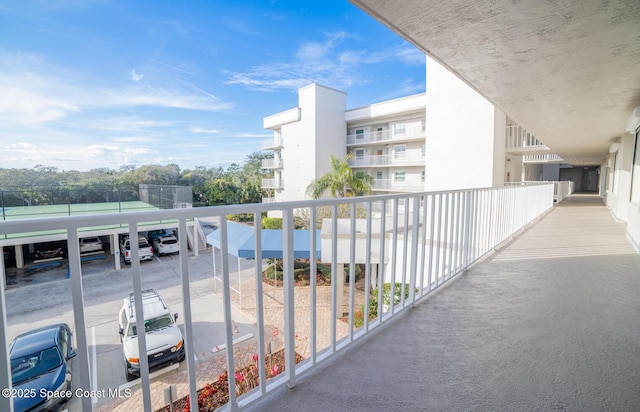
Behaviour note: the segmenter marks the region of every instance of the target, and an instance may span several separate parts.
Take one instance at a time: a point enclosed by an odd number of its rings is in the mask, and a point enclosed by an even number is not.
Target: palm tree
[[[372,177],[365,173],[354,173],[352,168],[348,165],[348,160],[354,157],[351,153],[342,160],[332,155],[330,156],[331,170],[318,178],[311,182],[307,188],[307,195],[314,199],[318,199],[328,190],[332,197],[341,197],[357,195],[361,195],[370,191],[374,181]]]

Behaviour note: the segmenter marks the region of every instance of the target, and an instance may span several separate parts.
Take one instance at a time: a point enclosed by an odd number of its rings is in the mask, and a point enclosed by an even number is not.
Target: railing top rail
[[[313,200],[291,201],[272,203],[259,203],[236,205],[224,205],[182,209],[155,210],[140,212],[128,212],[109,214],[97,214],[77,216],[67,216],[40,218],[0,221],[0,234],[11,234],[75,228],[90,227],[105,225],[130,224],[151,221],[200,218],[241,213],[251,213],[269,211],[290,210],[308,207],[370,202],[376,202],[418,196],[428,196],[449,193],[459,193],[479,191],[497,191],[513,189],[513,186],[501,186],[469,189],[417,192],[398,194],[387,194],[342,198],[329,198]],[[540,182],[540,184],[553,184],[553,182]]]

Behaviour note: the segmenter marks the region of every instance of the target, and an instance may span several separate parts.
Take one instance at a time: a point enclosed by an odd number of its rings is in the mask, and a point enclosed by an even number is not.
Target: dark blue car
[[[66,392],[71,395],[71,369],[68,361],[77,354],[72,347],[72,334],[68,325],[61,323],[36,329],[17,336],[10,345],[10,356],[13,390],[14,388],[14,408],[15,412],[30,411],[40,411],[57,410],[69,397],[47,396]]]

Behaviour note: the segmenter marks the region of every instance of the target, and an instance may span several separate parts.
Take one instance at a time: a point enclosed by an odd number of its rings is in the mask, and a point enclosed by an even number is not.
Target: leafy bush
[[[370,320],[378,316],[378,303],[379,289],[374,287],[369,302],[369,310]],[[387,283],[383,285],[382,297],[383,301],[383,308],[387,308],[391,306],[391,283]],[[394,300],[393,302],[395,306],[400,303],[402,298],[402,283],[395,283]],[[405,283],[404,296],[405,300],[409,298],[410,292],[410,285]],[[364,303],[361,310],[364,312]],[[418,292],[417,288],[415,292]]]
[[[227,220],[237,222],[253,222],[253,217],[254,217],[253,213],[244,213],[242,214],[229,214],[226,216]]]
[[[262,227],[265,229],[282,229],[282,218],[273,218],[265,217],[263,218],[262,219]]]

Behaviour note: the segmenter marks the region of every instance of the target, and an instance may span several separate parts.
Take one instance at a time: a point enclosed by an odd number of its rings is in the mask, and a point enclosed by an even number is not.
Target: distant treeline
[[[118,201],[137,200],[139,184],[192,186],[193,206],[251,203],[259,203],[270,194],[261,187],[262,179],[270,175],[261,168],[262,160],[272,156],[263,152],[255,152],[248,155],[243,165],[231,164],[226,170],[220,167],[208,168],[199,166],[192,170],[188,169],[182,170],[176,165],[121,166],[118,170],[106,168],[97,168],[85,172],[60,170],[56,167],[37,165],[32,169],[8,169],[0,168],[0,190],[14,199],[18,198],[23,205],[40,205],[66,203],[86,203],[114,201],[113,197],[118,197]]]

